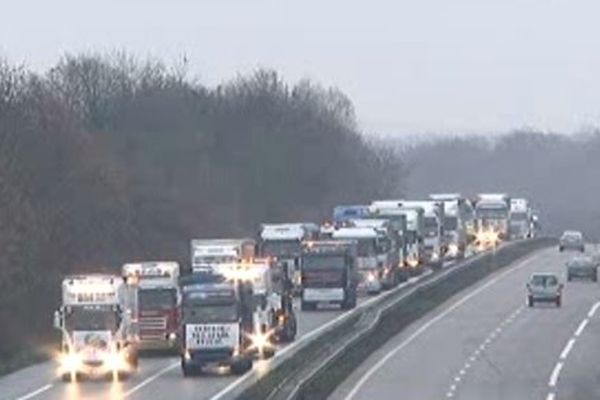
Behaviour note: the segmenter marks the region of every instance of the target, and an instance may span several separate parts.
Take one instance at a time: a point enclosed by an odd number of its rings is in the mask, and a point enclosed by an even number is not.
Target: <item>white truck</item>
[[[255,253],[256,243],[254,239],[246,238],[241,239],[191,239],[191,263],[193,272],[213,270],[222,264],[226,264],[237,263],[245,260],[248,261],[255,258]]]
[[[333,232],[332,239],[337,240],[355,241],[357,246],[356,267],[358,274],[358,278],[357,291],[369,294],[376,294],[380,293],[383,287],[382,280],[384,270],[383,265],[378,263],[377,252],[377,241],[378,235],[375,229],[371,227],[342,227]]]
[[[140,350],[177,350],[177,335],[179,327],[179,310],[180,296],[178,280],[180,275],[180,265],[176,262],[162,261],[164,262],[149,262],[127,263],[122,268],[122,276],[129,285],[138,285],[138,293]]]
[[[514,239],[525,239],[533,236],[534,228],[533,223],[532,210],[527,199],[523,198],[512,198],[510,201],[510,236]]]
[[[446,238],[447,247],[446,258],[451,259],[459,259],[464,257],[469,241],[469,224],[473,218],[473,210],[468,200],[458,193],[441,193],[437,194],[432,194],[429,196],[432,200],[444,202],[444,231]]]
[[[444,202],[432,200],[400,200],[399,206],[406,209],[415,208],[419,208],[423,209],[424,243],[425,258],[427,263],[434,268],[442,268],[443,262],[447,248],[446,238],[444,228],[444,221],[445,217]]]
[[[483,237],[486,241],[490,241],[489,238],[498,238],[492,240],[496,242],[506,240],[510,240],[510,229],[509,231],[511,201],[509,195],[502,193],[482,193],[477,195],[475,202],[476,228],[478,237]]]
[[[294,293],[299,294],[301,290],[301,275],[300,262],[302,251],[302,242],[317,239],[319,234],[319,226],[311,223],[289,223],[287,224],[263,224],[260,229],[259,236],[259,253],[261,257],[266,257],[273,258],[280,269],[286,273],[287,277],[294,285]]]
[[[74,381],[81,377],[112,377],[119,380],[124,379],[137,370],[138,361],[137,296],[137,287],[126,284],[119,275],[92,274],[68,276],[62,281],[62,304],[54,316],[54,326],[62,332],[62,343],[59,358],[59,376],[65,381]]]
[[[390,220],[382,218],[377,219],[371,218],[350,220],[349,223],[353,226],[358,227],[371,228],[375,230],[377,236],[376,241],[376,251],[378,267],[381,271],[381,282],[384,289],[388,289],[397,285],[401,279],[401,273],[400,256],[402,252],[398,250],[402,245],[402,238],[403,230],[397,231]]]

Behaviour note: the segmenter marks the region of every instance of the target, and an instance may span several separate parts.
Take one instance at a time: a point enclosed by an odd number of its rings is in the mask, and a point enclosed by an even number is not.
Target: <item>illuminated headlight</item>
[[[376,279],[376,277],[374,273],[369,273],[367,276],[367,281],[370,282],[374,282]]]
[[[82,364],[82,359],[81,355],[75,352],[71,352],[69,353],[65,353],[61,354],[60,359],[59,357],[60,368],[62,372],[74,372],[79,370]]]
[[[185,350],[184,355],[184,359],[188,361],[192,358],[190,353],[189,350]]]
[[[408,259],[407,262],[409,266],[414,268],[418,266],[418,260],[414,259]]]
[[[122,371],[127,370],[129,366],[125,357],[124,353],[116,351],[107,352],[103,359],[104,369],[111,371]]]
[[[177,334],[174,332],[170,332],[172,333],[169,333],[167,338],[168,338],[169,341],[175,341],[177,338]]]
[[[448,253],[450,256],[454,256],[458,255],[459,249],[457,245],[453,243],[448,246]]]
[[[437,261],[439,258],[439,254],[437,252],[433,252],[431,256],[431,260],[433,261]]]
[[[250,349],[255,349],[261,354],[263,354],[265,350],[273,347],[271,341],[271,337],[273,333],[272,330],[267,332],[257,332],[247,335],[251,342]]]

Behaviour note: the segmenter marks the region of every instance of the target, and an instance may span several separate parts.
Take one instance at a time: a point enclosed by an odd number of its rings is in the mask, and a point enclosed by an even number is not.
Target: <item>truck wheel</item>
[[[75,380],[73,379],[74,377],[76,381],[76,374],[67,373],[63,373],[62,375],[61,373],[61,380],[66,383],[72,382]]]
[[[182,359],[181,366],[182,372],[184,377],[188,377],[193,376],[198,372],[198,369],[184,363]]]
[[[261,358],[265,359],[269,359],[273,357],[275,354],[275,349],[273,348],[269,348],[267,349],[263,349],[262,353]]]
[[[231,364],[230,368],[232,373],[235,375],[241,375],[245,373],[251,369],[253,364],[252,360],[250,359],[240,359]]]
[[[597,282],[598,280],[598,275],[597,271],[593,273],[592,276],[592,280],[593,282]]]
[[[532,296],[528,296],[528,307],[534,307],[534,300]]]
[[[571,281],[572,280],[572,276],[569,274],[567,274],[567,281]]]
[[[565,249],[561,246],[560,248],[559,246],[559,252],[563,252],[564,250]]]
[[[560,308],[561,306],[561,297],[559,296],[557,296],[555,301],[556,307]]]
[[[125,371],[118,371],[116,374],[116,380],[120,382],[124,381],[129,379],[131,374]]]

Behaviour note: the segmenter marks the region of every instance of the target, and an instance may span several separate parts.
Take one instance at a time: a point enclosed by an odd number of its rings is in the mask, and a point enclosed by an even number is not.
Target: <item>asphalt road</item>
[[[425,400],[430,399],[463,399],[476,400],[513,399],[580,400],[600,398],[600,313],[599,309],[600,289],[599,284],[586,281],[575,281],[566,283],[564,262],[573,254],[559,254],[556,248],[537,252],[496,273],[478,284],[460,293],[398,335],[365,361],[329,398],[336,400],[385,399]],[[559,273],[565,283],[562,308],[544,304],[529,309],[525,303],[525,283],[532,272],[550,271]]]
[[[228,389],[240,381],[240,377],[222,374],[208,373],[197,377],[183,378],[179,365],[179,357],[166,357],[141,358],[139,371],[125,382],[85,381],[69,384],[61,382],[56,375],[56,364],[51,361],[32,366],[0,378],[0,400],[57,399],[153,399],[162,400],[167,398],[224,400]],[[298,318],[299,333],[296,340],[311,335],[345,313],[338,309],[328,309],[301,313],[299,303],[296,307]],[[257,361],[254,368],[259,372],[268,371],[271,360]],[[372,300],[376,297],[361,297],[358,306]],[[285,358],[286,348],[282,348],[277,351]]]

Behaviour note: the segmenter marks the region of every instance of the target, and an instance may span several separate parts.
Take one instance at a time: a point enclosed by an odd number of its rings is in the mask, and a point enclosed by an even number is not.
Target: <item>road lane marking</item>
[[[484,284],[461,298],[439,314],[428,321],[397,346],[390,351],[366,371],[353,387],[349,393],[345,396],[344,400],[352,400],[364,384],[386,363],[393,357],[425,332],[436,323],[454,311],[474,297],[489,288],[502,279],[530,262],[538,256],[538,254],[534,254],[521,261],[516,265],[492,278]],[[486,348],[480,346],[481,350]]]
[[[595,313],[600,306],[600,302],[598,302],[594,304],[591,309],[588,313],[588,317],[590,318],[594,316]]]
[[[33,398],[45,392],[53,387],[53,385],[52,384],[48,384],[46,385],[41,387],[27,394],[16,399],[17,400],[28,400]]]
[[[145,386],[146,386],[157,379],[164,374],[171,370],[180,365],[179,361],[169,365],[142,381],[138,384],[123,394],[122,398],[126,398],[128,397]]]
[[[575,339],[573,338],[571,338],[568,342],[563,350],[560,355],[560,359],[564,360],[565,359],[566,359],[573,346],[575,343]]]
[[[554,400],[555,398],[555,393],[551,392],[550,394],[549,392],[546,398],[546,400]]]
[[[563,364],[562,362],[558,362],[555,366],[550,377],[549,384],[550,387],[555,387],[559,377]]]
[[[589,322],[589,321],[586,317],[580,324],[575,333],[575,336],[579,336],[583,331]]]

